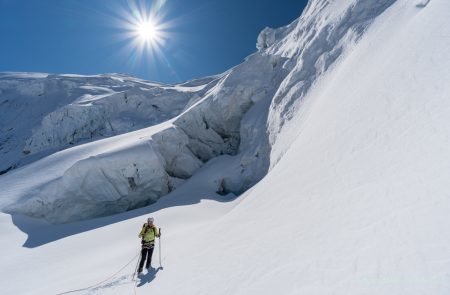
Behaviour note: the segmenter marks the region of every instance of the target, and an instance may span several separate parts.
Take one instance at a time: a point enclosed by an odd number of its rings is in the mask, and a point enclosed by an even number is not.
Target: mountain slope
[[[59,166],[61,170],[35,187],[32,193],[28,190],[17,191],[6,201],[15,203],[3,210],[12,213],[21,213],[36,217],[42,217],[54,223],[67,222],[117,213],[150,204],[175,189],[198,170],[206,162],[215,157],[225,154],[236,156],[234,172],[217,179],[217,192],[240,194],[262,178],[279,157],[271,150],[280,131],[296,112],[297,106],[314,82],[353,44],[357,41],[374,19],[392,4],[393,0],[384,0],[378,2],[358,1],[338,4],[334,2],[322,1],[311,2],[300,19],[287,26],[275,30],[265,29],[258,38],[258,52],[248,57],[245,62],[231,69],[215,80],[199,79],[198,83],[209,83],[205,86],[187,92],[196,94],[194,102],[187,103],[189,107],[170,124],[156,133],[148,132],[147,137],[127,138],[133,141],[123,145],[123,137],[117,137],[121,149],[111,148],[103,142],[95,143],[100,149],[87,153],[69,164]],[[37,150],[52,147],[55,136],[58,145],[75,135],[84,134],[85,126],[112,126],[110,116],[105,115],[107,122],[92,115],[92,107],[86,108],[82,104],[82,116],[76,116],[74,120],[54,120],[51,113],[43,123],[43,131],[39,130],[26,142]],[[139,114],[128,118],[128,92],[105,97],[104,102],[106,109],[114,109],[121,122],[133,122],[144,121]],[[154,99],[163,101],[166,105],[174,101],[186,101],[186,91],[177,86],[167,88],[176,94],[168,97],[157,88]],[[155,117],[153,108],[148,106],[148,96],[138,95],[140,101],[136,107],[145,102],[141,108],[151,119]],[[56,118],[74,117],[64,108],[57,111]],[[168,115],[156,116],[156,121],[164,119]],[[85,94],[77,100],[86,101]],[[86,132],[93,134],[92,128],[88,127]],[[91,151],[90,145],[82,146]],[[198,85],[193,82],[183,85]],[[179,108],[175,108],[174,113],[179,112]],[[92,101],[91,95],[87,100]]]
[[[225,197],[215,194],[217,179],[234,172],[236,155],[219,155],[205,164],[177,189],[151,206],[119,215],[64,225],[49,225],[17,215],[12,215],[13,223],[29,235],[19,232],[7,215],[1,214],[2,236],[0,240],[5,256],[0,273],[1,283],[7,293],[44,294],[68,291],[100,282],[131,261],[123,271],[104,283],[77,293],[84,294],[125,294],[129,293],[182,294],[379,294],[445,294],[449,293],[450,253],[449,240],[444,233],[450,225],[448,214],[450,207],[448,183],[450,162],[447,149],[450,138],[448,93],[450,30],[448,25],[450,4],[445,0],[420,1],[398,0],[387,9],[374,13],[375,18],[358,39],[349,38],[339,59],[317,78],[284,116],[267,109],[269,132],[273,132],[270,159],[272,167],[263,179],[237,199],[230,194]],[[145,218],[151,213],[163,230],[163,268],[150,272],[135,286],[130,281],[139,247],[136,235]],[[337,20],[355,1],[312,1],[309,7],[322,7],[315,11],[318,17],[336,13]],[[7,175],[8,181],[18,181],[13,185],[3,182],[11,195],[20,188],[19,177],[32,176],[32,172],[22,169]],[[26,285],[15,279],[14,273],[21,273],[30,278]],[[289,75],[282,86],[293,85],[294,75]],[[65,262],[68,252],[77,263]],[[24,242],[27,247],[40,246],[32,249],[17,247]],[[306,83],[299,79],[296,90]],[[356,1],[362,5],[372,1]],[[157,252],[153,264],[157,266]]]
[[[8,197],[1,200],[4,211],[12,213],[21,213],[31,216],[44,218],[54,223],[68,222],[117,213],[148,205],[176,188],[195,173],[205,163],[215,157],[226,154],[235,156],[233,172],[225,173],[218,179],[216,191],[222,194],[232,192],[236,194],[240,193],[262,178],[267,171],[269,159],[269,151],[264,121],[266,117],[268,106],[280,82],[286,74],[276,56],[257,53],[247,58],[246,62],[232,69],[225,74],[205,94],[194,102],[181,114],[173,119],[146,129],[86,144],[62,151],[2,177],[0,181],[7,187],[14,187],[9,192]],[[42,175],[16,190],[17,183],[22,181],[18,175],[32,173],[39,170]],[[51,164],[58,158],[58,165]],[[260,122],[260,126],[254,125]]]
[[[112,74],[85,76],[77,75],[54,75],[39,73],[0,73],[0,120],[1,125],[0,150],[0,174],[6,173],[10,170],[37,160],[56,151],[102,138],[124,133],[150,126],[167,120],[179,114],[182,110],[201,96],[214,85],[217,78],[208,76],[198,83],[179,85],[164,85],[118,74]]]

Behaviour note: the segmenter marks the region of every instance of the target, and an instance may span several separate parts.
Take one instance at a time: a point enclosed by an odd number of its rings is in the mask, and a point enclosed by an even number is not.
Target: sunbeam
[[[123,34],[120,35],[122,40],[126,41],[126,52],[129,56],[129,60],[138,63],[146,59],[155,60],[163,55],[162,50],[169,37],[169,33],[167,30],[170,26],[169,22],[165,21],[164,5],[165,1],[154,1],[151,6],[146,4],[149,2],[143,1],[131,0],[127,2],[127,6],[123,7],[118,15],[119,26],[123,29]]]

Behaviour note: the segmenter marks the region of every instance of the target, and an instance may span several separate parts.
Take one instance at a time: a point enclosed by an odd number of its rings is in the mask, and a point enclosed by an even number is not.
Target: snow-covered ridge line
[[[264,49],[270,53],[288,57],[285,67],[292,69],[281,85],[272,102],[270,109],[270,120],[269,125],[271,145],[275,145],[285,124],[289,122],[300,110],[305,96],[317,80],[325,73],[357,43],[375,19],[393,4],[397,0],[384,0],[374,1],[370,0],[346,1],[315,0],[310,2],[302,15],[295,24],[295,28],[281,40]],[[276,149],[280,152],[273,155],[273,160],[272,166],[279,160],[285,149],[289,147],[290,143],[282,140],[284,148]]]
[[[245,64],[236,67],[222,78],[218,82],[203,98],[191,106],[175,119],[157,126],[154,132],[142,130],[124,140],[124,136],[118,136],[117,140],[125,143],[112,149],[101,142],[94,142],[86,145],[86,150],[96,145],[95,154],[89,152],[75,162],[59,177],[41,187],[33,197],[22,195],[19,203],[8,206],[5,210],[12,213],[21,213],[44,218],[52,222],[65,222],[112,214],[148,205],[176,188],[195,173],[205,162],[222,155],[234,155],[232,173],[224,173],[217,181],[217,191],[224,194],[231,192],[238,194],[250,187],[266,173],[268,160],[268,148],[265,139],[265,124],[254,126],[255,121],[260,119],[260,113],[251,114],[250,109],[266,109],[279,84],[286,74],[276,57],[258,53],[250,57]],[[85,148],[81,145],[77,150]],[[113,143],[113,139],[107,141]]]
[[[166,121],[144,137],[130,137],[127,145],[119,149],[110,150],[107,146],[101,146],[93,153],[87,153],[76,161],[65,165],[65,169],[52,182],[43,184],[39,192],[31,197],[27,191],[18,196],[21,201],[8,207],[8,211],[42,217],[54,222],[65,222],[120,212],[149,204],[182,184],[201,168],[203,163],[222,155],[233,155],[235,160],[230,163],[232,167],[218,179],[217,192],[240,194],[262,178],[278,159],[281,149],[271,152],[284,125],[297,111],[298,105],[314,83],[351,47],[359,40],[371,22],[392,4],[394,0],[372,1],[367,0],[342,2],[318,0],[311,2],[300,18],[289,25],[276,30],[265,29],[258,38],[258,52],[250,56],[241,64],[227,71],[223,76],[200,79],[173,86],[143,88],[146,82],[118,78],[122,84],[105,86],[102,76],[96,85],[76,87],[69,82],[68,93],[87,89],[91,92],[80,96],[78,91],[75,100],[43,118],[40,128],[35,129],[26,142],[25,151],[36,152],[89,138],[111,135],[118,130],[134,130]],[[153,98],[148,101],[146,94]]]
[[[167,120],[177,115],[200,97],[215,84],[214,78],[204,79],[195,86],[171,86],[147,81],[118,74],[108,74],[87,76],[75,75],[58,75],[38,73],[0,73],[0,172],[26,164],[59,150],[101,138],[112,136],[150,126]]]
[[[390,294],[427,295],[450,295],[450,239],[446,233],[450,227],[450,116],[450,37],[450,0],[398,0],[373,21],[355,45],[353,39],[339,59],[314,81],[291,119],[287,120],[273,146],[267,143],[267,123],[274,119],[268,113],[273,96],[259,101],[249,108],[244,104],[245,113],[241,121],[239,149],[234,156],[217,156],[201,167],[177,189],[149,207],[108,217],[67,224],[51,225],[25,216],[0,214],[0,247],[2,251],[0,285],[4,294],[57,294],[95,285],[82,291],[87,294],[156,294],[240,295],[257,294],[371,295]],[[150,156],[158,164],[158,136],[163,136],[163,145],[178,148],[167,130],[188,139],[180,147],[189,146],[189,136],[173,123],[196,122],[186,116],[193,110],[199,113],[192,118],[202,117],[198,109],[209,110],[206,106],[212,98],[218,99],[222,85],[233,86],[230,75],[210,90],[208,100],[201,97],[174,119],[165,123],[67,149],[0,177],[1,196],[0,207],[4,200],[28,193],[18,204],[67,171],[67,185],[77,182],[76,167],[82,168],[92,164],[92,179],[101,173],[95,167],[111,168],[110,162],[118,161],[116,169],[104,169],[106,177],[119,175],[125,162],[124,176],[135,178],[128,183],[140,185],[152,172],[147,160]],[[285,150],[282,157],[263,179],[236,199],[215,194],[219,186],[227,187],[231,175],[241,178],[241,165],[268,154],[271,161]],[[136,261],[132,260],[140,251],[138,232],[149,215],[155,218],[156,225],[163,228],[162,248],[156,243],[151,269],[145,271],[137,282],[132,281]],[[357,0],[336,0],[324,8],[321,12],[341,14]],[[97,183],[98,188],[127,189],[128,178],[121,176],[110,183]],[[290,61],[279,56],[273,56],[265,61],[278,66]],[[136,169],[132,161],[141,158],[136,152],[145,157]],[[207,145],[205,127],[198,127],[205,133],[198,137]],[[214,123],[210,129],[221,132],[221,124]],[[252,153],[259,144],[269,149]],[[160,248],[163,268],[158,267]],[[107,203],[99,203],[97,209],[102,210]],[[279,67],[287,74],[293,69]],[[267,167],[243,173],[264,171]]]

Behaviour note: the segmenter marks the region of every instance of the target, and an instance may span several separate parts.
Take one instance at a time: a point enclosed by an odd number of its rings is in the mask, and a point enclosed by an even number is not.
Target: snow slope
[[[278,86],[287,73],[282,64],[283,58],[259,52],[248,57],[244,63],[235,67],[202,88],[209,87],[203,96],[197,96],[189,101],[184,111],[175,118],[149,128],[85,144],[59,152],[0,178],[0,185],[13,188],[0,202],[4,212],[19,213],[46,219],[53,223],[69,222],[118,213],[148,205],[175,189],[208,161],[221,155],[234,155],[232,173],[225,172],[217,180],[216,192],[223,194],[231,193],[240,194],[262,178],[268,170],[270,148],[267,138],[266,123],[269,104]],[[37,170],[44,177],[36,177],[24,186],[21,175],[33,173]],[[47,124],[51,134],[60,129],[58,124]],[[174,88],[198,87],[194,81]],[[114,99],[110,97],[105,103],[109,106]],[[90,115],[82,122],[92,122]],[[173,96],[167,103],[173,102],[177,96]],[[53,165],[57,158],[58,163]]]
[[[261,181],[237,198],[230,194],[223,196],[216,194],[217,182],[226,174],[235,174],[235,161],[241,162],[240,154],[215,156],[174,191],[150,206],[118,215],[60,225],[51,225],[19,215],[1,215],[2,234],[0,241],[4,256],[0,270],[0,282],[5,294],[54,294],[81,288],[100,282],[126,265],[124,269],[107,281],[73,294],[271,294],[275,292],[285,294],[448,294],[450,290],[450,241],[445,233],[450,224],[449,156],[450,126],[448,116],[450,107],[448,79],[450,75],[450,2],[443,0],[422,1],[398,0],[385,7],[378,2],[360,0],[332,1],[312,1],[299,20],[282,29],[300,35],[296,27],[301,22],[334,27],[351,11],[362,13],[363,31],[350,30],[333,44],[342,44],[342,51],[324,72],[307,71],[314,76],[310,83],[300,74],[303,68],[289,59],[280,59],[288,72],[273,97],[259,107],[266,106],[271,169]],[[145,274],[137,284],[130,282],[138,247],[137,231],[150,212],[163,229],[162,266]],[[28,190],[20,180],[35,175],[25,167],[0,178],[7,197]],[[259,38],[261,50],[269,51],[284,44],[288,49],[297,47],[291,34],[287,33],[273,39],[269,36]],[[46,165],[58,175],[60,159],[48,159],[32,165]],[[162,125],[151,128],[147,133],[156,134],[168,126]],[[17,272],[28,278],[24,285]],[[86,152],[90,145],[74,148]],[[106,146],[118,143],[112,137]],[[153,266],[158,266],[157,250]],[[258,117],[249,110],[247,117]]]
[[[37,160],[56,151],[94,140],[136,130],[162,122],[179,114],[186,107],[212,87],[217,79],[213,77],[207,77],[189,85],[165,85],[146,81],[120,74],[112,74],[85,76],[77,75],[52,75],[40,73],[0,73],[0,174],[5,173],[12,169]]]

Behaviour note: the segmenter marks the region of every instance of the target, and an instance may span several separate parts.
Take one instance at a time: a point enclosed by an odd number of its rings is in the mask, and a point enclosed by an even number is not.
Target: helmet
[[[154,218],[152,217],[150,217],[147,219],[148,223],[153,223],[154,222]]]

